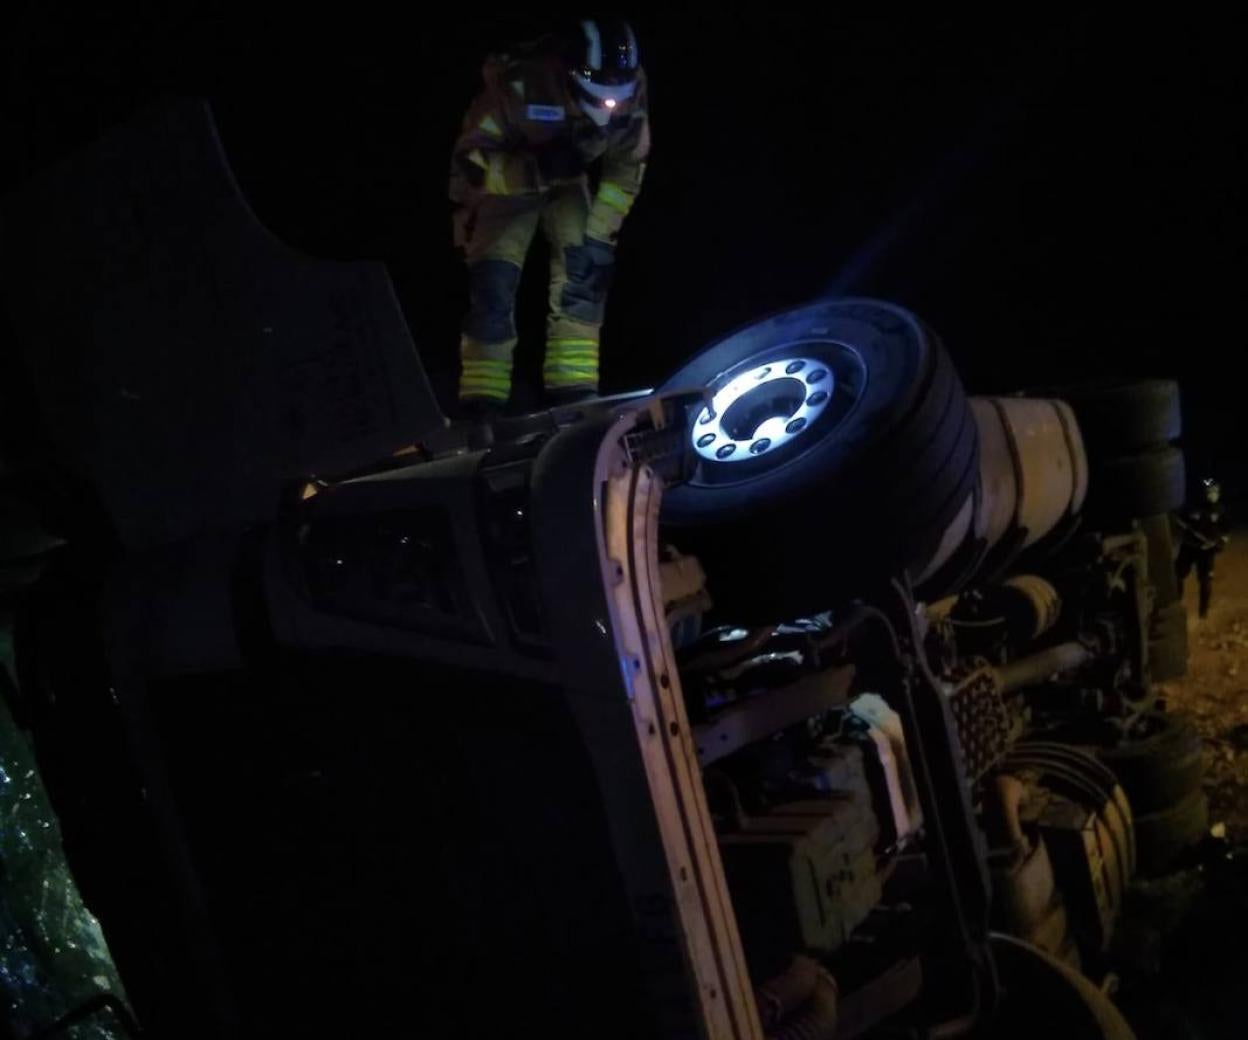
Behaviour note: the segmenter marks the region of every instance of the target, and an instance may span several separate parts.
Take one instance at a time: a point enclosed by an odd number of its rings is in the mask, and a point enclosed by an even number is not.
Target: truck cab
[[[938,335],[904,307],[865,298],[816,300],[764,318],[697,352],[659,387],[466,429],[442,417],[383,268],[308,259],[273,239],[245,205],[204,104],[178,101],[146,112],[4,202],[7,319],[46,464],[12,494],[43,539],[6,587],[12,726],[28,737],[78,922],[99,920],[96,971],[61,969],[57,942],[35,951],[47,1001],[12,1013],[32,1029],[64,1026],[196,1038],[408,1032],[465,1038],[531,1027],[551,1036],[769,1038],[1026,1035],[1039,1014],[1080,1036],[1132,1035],[1103,990],[1132,878],[1168,871],[1208,826],[1192,732],[1158,703],[1155,683],[1183,672],[1186,626],[1174,579],[1168,515],[1184,501],[1177,388],[1163,380],[969,397]]]

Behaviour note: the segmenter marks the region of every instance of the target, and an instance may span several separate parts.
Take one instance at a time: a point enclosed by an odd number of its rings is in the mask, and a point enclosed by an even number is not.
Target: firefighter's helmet
[[[636,90],[640,63],[636,36],[628,22],[617,19],[587,19],[579,23],[579,34],[573,46],[570,67],[573,86],[583,111],[600,127],[606,126],[614,114],[632,98]]]

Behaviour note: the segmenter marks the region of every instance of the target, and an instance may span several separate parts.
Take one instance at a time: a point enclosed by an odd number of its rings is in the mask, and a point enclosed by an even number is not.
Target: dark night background
[[[1245,336],[1238,312],[1244,288],[1245,61],[1231,24],[1175,8],[1155,15],[951,13],[940,7],[896,17],[864,5],[840,4],[807,15],[777,11],[766,5],[632,13],[651,80],[655,149],[643,197],[625,233],[605,337],[604,391],[654,384],[699,346],[757,315],[830,291],[877,295],[913,307],[942,334],[972,392],[991,392],[1107,374],[1172,375],[1184,387],[1189,470],[1217,472],[1243,498],[1240,360]],[[452,392],[464,280],[451,251],[444,190],[448,150],[488,46],[524,29],[529,15],[494,16],[473,4],[447,29],[409,4],[386,16],[339,4],[224,14],[188,9],[123,16],[29,6],[5,15],[2,188],[68,151],[162,91],[210,97],[239,180],[261,219],[285,241],[319,256],[380,258],[388,263],[417,344],[443,396]],[[522,296],[523,370],[533,380],[544,300],[532,275]]]

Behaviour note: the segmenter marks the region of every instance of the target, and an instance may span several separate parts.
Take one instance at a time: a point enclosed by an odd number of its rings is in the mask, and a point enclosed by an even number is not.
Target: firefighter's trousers
[[[462,328],[460,400],[506,401],[511,391],[512,356],[517,340],[514,312],[516,292],[533,237],[540,225],[551,249],[549,308],[543,378],[548,391],[596,391],[598,386],[600,329],[613,268],[611,247],[585,237],[589,203],[588,190],[584,182],[556,187],[541,193],[512,196],[484,195],[456,215],[456,241],[469,268],[470,308]]]

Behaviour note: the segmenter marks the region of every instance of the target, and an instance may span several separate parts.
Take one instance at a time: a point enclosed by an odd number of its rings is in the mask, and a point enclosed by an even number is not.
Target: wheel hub
[[[691,435],[694,448],[703,459],[715,462],[737,462],[755,459],[772,452],[802,436],[826,408],[831,398],[835,379],[827,363],[801,357],[789,357],[758,365],[734,377],[714,394],[711,405],[703,409],[694,423]]]

